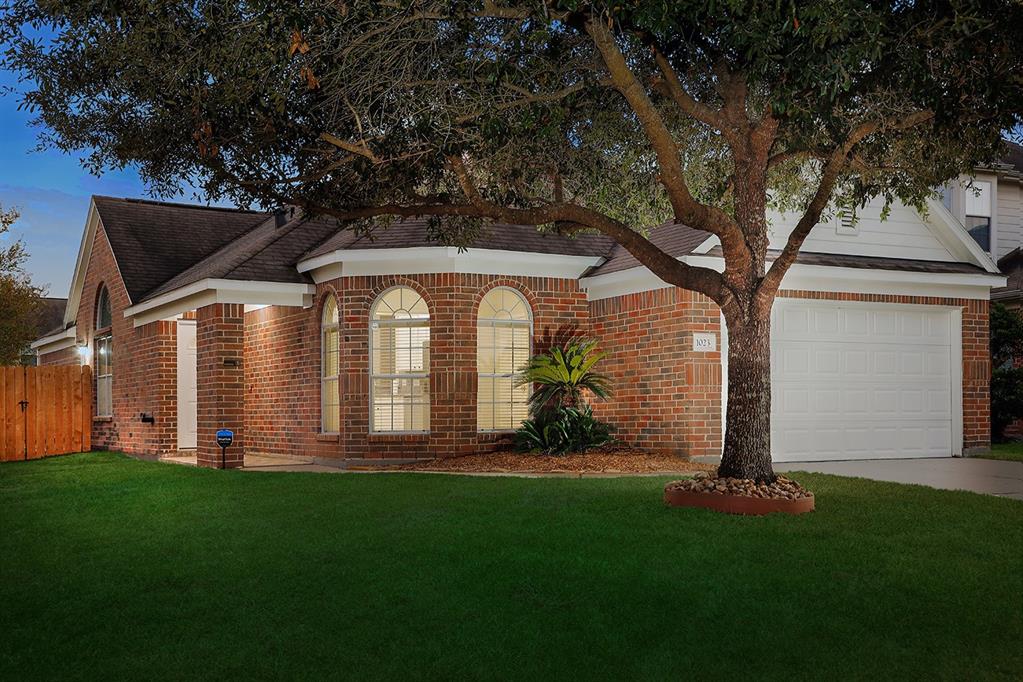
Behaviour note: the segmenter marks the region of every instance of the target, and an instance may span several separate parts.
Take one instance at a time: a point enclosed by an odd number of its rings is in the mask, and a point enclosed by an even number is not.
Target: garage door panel
[[[897,381],[907,378],[931,379],[936,378],[942,381],[949,376],[950,360],[948,347],[916,347],[894,348],[890,345],[871,343],[789,341],[774,339],[772,378],[780,380],[830,380],[841,379],[890,380]]]
[[[851,424],[847,421],[804,421],[779,422],[773,430],[774,458],[778,462],[838,459],[928,457],[948,456],[951,431],[948,421],[931,420],[914,423],[876,423],[869,426]]]
[[[916,309],[900,306],[823,303],[806,301],[778,301],[772,326],[772,433],[774,456],[778,461],[945,456],[952,455],[953,413],[951,312],[944,309]]]
[[[812,342],[831,341],[847,342],[860,341],[882,344],[903,344],[948,346],[950,339],[950,329],[948,313],[943,310],[914,311],[905,309],[887,310],[864,308],[858,309],[835,307],[809,307],[815,304],[800,303],[796,306],[785,302],[780,313],[776,310],[773,322],[772,333],[775,338],[787,340],[803,340]]]

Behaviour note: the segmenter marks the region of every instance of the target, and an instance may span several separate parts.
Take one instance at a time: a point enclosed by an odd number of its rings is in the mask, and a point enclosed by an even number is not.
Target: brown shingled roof
[[[1023,173],[1023,146],[1007,140],[1003,142],[1006,149],[1006,154],[1002,157],[1001,162],[1009,166],[1018,173]]]
[[[93,196],[94,201],[115,256],[125,286],[132,302],[138,302],[157,287],[248,231],[267,218],[268,213],[144,200]]]
[[[650,241],[670,255],[677,258],[689,254],[711,236],[709,233],[680,224],[666,223],[650,230],[648,237]],[[608,260],[602,264],[592,269],[586,276],[604,275],[641,266],[638,260],[621,245],[613,244]]]
[[[983,268],[969,263],[922,260],[813,252],[798,252],[795,262],[799,264],[851,268],[933,273],[988,274]],[[780,255],[780,250],[770,249],[767,254],[767,260],[772,261]],[[711,256],[722,256],[721,246],[716,246],[706,253]]]
[[[478,239],[470,247],[521,252],[600,257],[608,255],[614,243],[610,238],[597,234],[582,234],[572,237],[538,231],[532,226],[495,223],[484,226]],[[442,246],[438,242],[431,240],[426,219],[415,218],[397,221],[370,234],[356,236],[349,230],[342,230],[306,253],[302,260],[339,250]]]

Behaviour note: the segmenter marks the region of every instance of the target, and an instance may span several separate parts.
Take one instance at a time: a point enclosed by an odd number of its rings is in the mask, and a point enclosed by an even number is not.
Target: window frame
[[[94,339],[94,350],[96,361],[96,417],[113,417],[113,397],[112,393],[113,369],[112,335],[107,327],[106,333],[97,333]],[[109,411],[104,411],[101,388],[105,384],[109,400]],[[106,346],[107,357],[105,361],[106,373],[101,375],[101,358],[104,354],[100,351],[102,344]]]
[[[324,300],[320,315],[320,345],[321,349],[320,358],[320,433],[324,435],[340,435],[341,422],[340,417],[341,410],[340,391],[340,307],[335,294],[329,294]],[[327,407],[325,399],[327,395],[327,385],[333,381],[337,409],[336,430],[326,430]],[[334,331],[337,346],[335,350],[337,354],[336,373],[328,376],[326,372],[328,351],[327,336],[329,331]],[[334,307],[334,321],[326,323],[326,314],[331,301]]]
[[[369,309],[367,346],[368,350],[368,422],[370,435],[392,436],[429,434],[432,412],[432,389],[430,379],[430,345],[432,341],[432,312],[427,298],[418,290],[408,285],[400,284],[389,287],[378,294]],[[402,379],[425,380],[427,385],[427,395],[426,428],[421,430],[395,429],[379,429],[374,419],[375,405],[374,385],[377,380],[387,380],[392,381]],[[376,350],[374,343],[375,330],[382,328],[403,328],[410,329],[427,328],[427,346],[428,352],[425,372],[391,373],[376,374],[374,370],[374,357]],[[399,289],[405,289],[412,292],[422,300],[427,309],[427,318],[406,318],[386,320],[375,319],[377,311],[388,293]],[[394,422],[392,413],[391,425]]]
[[[513,433],[518,427],[514,426],[495,428],[481,428],[480,421],[479,384],[481,379],[486,378],[493,380],[500,379],[511,379],[513,388],[511,406],[514,407],[514,379],[521,374],[517,372],[507,373],[485,373],[480,370],[479,332],[484,323],[491,327],[524,328],[528,329],[528,339],[527,360],[532,357],[534,345],[534,315],[532,307],[527,297],[518,289],[508,286],[497,286],[486,291],[480,299],[476,317],[477,346],[476,351],[477,397],[476,405],[477,427],[477,433]],[[519,299],[527,313],[527,320],[504,320],[496,318],[483,318],[481,314],[483,305],[486,297],[496,291],[505,291],[513,293]],[[497,401],[491,401],[492,407],[497,405]],[[532,386],[529,386],[529,395],[532,395]]]
[[[963,224],[968,234],[986,254],[994,255],[995,243],[993,228],[993,219],[995,200],[995,185],[989,180],[978,180],[974,178],[964,187],[963,196]],[[987,246],[981,243],[972,232],[977,229],[982,227],[986,228],[987,236]],[[971,219],[987,221],[985,224],[970,225]]]
[[[108,289],[105,285],[101,285],[97,297],[94,315],[93,354],[95,369],[96,395],[96,418],[113,418],[113,340],[112,327],[113,313]],[[101,346],[105,346],[107,358],[105,362],[106,368],[106,374],[100,374]],[[106,386],[106,391],[109,403],[109,410],[105,411],[101,399],[101,386]],[[101,327],[101,322],[110,322]],[[104,315],[104,306],[106,310],[106,319]]]

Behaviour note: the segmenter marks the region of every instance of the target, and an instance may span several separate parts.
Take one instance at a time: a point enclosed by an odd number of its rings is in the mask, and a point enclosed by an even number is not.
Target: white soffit
[[[75,326],[57,333],[42,337],[31,343],[30,347],[41,355],[54,352],[75,346],[77,342],[77,331]]]
[[[790,268],[782,282],[782,289],[830,292],[945,297],[983,300],[990,298],[990,288],[1006,285],[1006,277],[994,274],[975,273],[934,273],[797,264]],[[580,279],[580,284],[587,292],[589,301],[671,287],[645,267],[635,267],[627,270]],[[724,270],[723,258],[708,256],[687,256],[679,259],[691,265],[707,267],[719,271]]]
[[[315,286],[302,283],[284,283],[215,279],[206,279],[184,286],[128,308],[124,312],[125,318],[132,318],[135,328],[159,320],[173,319],[182,313],[216,303],[243,304],[249,306],[260,306],[273,305],[303,307],[311,307],[315,293]]]
[[[297,265],[299,272],[309,272],[317,283],[345,276],[432,274],[441,273],[484,274],[514,276],[529,276],[577,279],[588,269],[604,261],[603,256],[580,256],[484,249],[475,248],[460,252],[456,247],[419,247],[339,250],[302,261]]]

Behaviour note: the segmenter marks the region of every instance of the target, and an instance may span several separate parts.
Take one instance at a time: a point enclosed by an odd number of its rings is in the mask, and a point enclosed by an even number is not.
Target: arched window
[[[528,415],[529,385],[515,387],[518,371],[527,363],[531,353],[532,329],[532,314],[528,303],[519,292],[507,287],[498,287],[489,291],[481,301],[478,314],[477,351],[478,384],[477,411],[478,429],[482,431],[504,431],[516,429]]]
[[[113,375],[112,356],[112,314],[108,291],[105,287],[100,290],[98,297],[95,314],[94,347],[97,405],[97,416],[102,417],[112,416],[112,380]]]
[[[325,433],[339,433],[340,414],[339,379],[339,313],[335,296],[329,295],[323,307],[321,322],[321,430]]]
[[[425,300],[414,290],[408,287],[398,286],[385,291],[372,306],[370,313],[370,374],[371,432],[424,432],[429,430],[430,397],[429,392],[429,373],[430,313]]]

